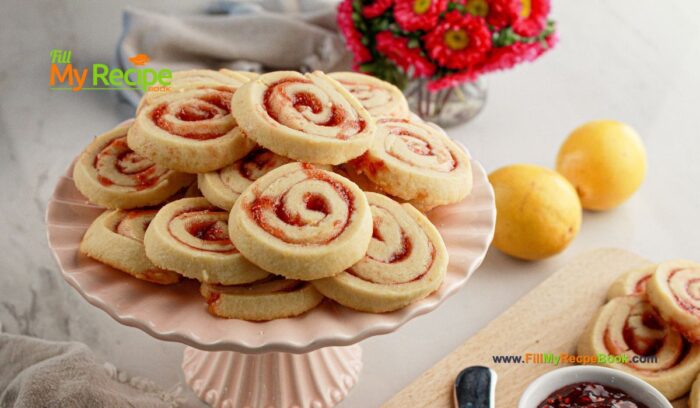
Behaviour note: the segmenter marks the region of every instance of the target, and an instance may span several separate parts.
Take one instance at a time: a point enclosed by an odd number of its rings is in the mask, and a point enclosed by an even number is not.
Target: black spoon
[[[464,369],[458,375],[455,381],[454,388],[454,406],[457,408],[495,408],[495,389],[497,377],[496,373],[488,367],[480,366],[473,366]]]

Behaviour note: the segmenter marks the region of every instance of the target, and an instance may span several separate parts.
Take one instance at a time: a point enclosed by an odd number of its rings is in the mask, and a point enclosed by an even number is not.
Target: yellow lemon
[[[537,165],[517,164],[498,169],[488,176],[495,192],[497,212],[496,230],[493,243],[495,247],[509,255],[526,260],[536,260],[546,258],[562,251],[578,233],[581,224],[582,210],[580,202],[575,190],[567,180],[555,171]]]
[[[633,128],[623,123],[609,120],[601,120],[587,123],[574,130],[561,147],[558,154],[556,167],[558,171],[572,183],[579,195],[583,208],[591,210],[605,210],[618,206],[630,197],[639,187],[645,178],[647,166],[645,148],[640,138]]]

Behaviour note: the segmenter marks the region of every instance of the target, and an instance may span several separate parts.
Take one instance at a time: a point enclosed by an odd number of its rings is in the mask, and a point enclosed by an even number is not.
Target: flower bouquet
[[[424,118],[440,121],[441,114],[451,101],[467,102],[468,96],[464,94],[465,85],[475,84],[482,74],[510,68],[519,63],[534,60],[556,43],[555,23],[547,18],[550,11],[550,0],[343,0],[338,7],[338,24],[345,38],[348,49],[352,52],[354,69],[391,82],[403,89],[411,82],[407,90],[407,95],[414,111]]]

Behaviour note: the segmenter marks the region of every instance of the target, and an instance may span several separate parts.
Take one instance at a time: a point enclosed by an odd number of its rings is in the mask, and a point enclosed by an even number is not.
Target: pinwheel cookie
[[[232,91],[224,89],[210,89],[193,89],[167,93],[154,99],[138,113],[136,120],[128,133],[128,144],[135,151],[161,165],[171,169],[189,173],[201,173],[215,170],[230,164],[248,154],[254,147],[254,143],[250,141],[238,126],[231,112],[231,101]]]
[[[241,193],[256,180],[270,171],[282,165],[289,163],[291,160],[275,154],[265,149],[260,148],[253,151],[243,158],[224,168],[211,172],[197,175],[199,188],[207,199],[213,204],[223,209],[230,210]]]
[[[255,72],[246,71],[234,70],[224,68],[217,71],[223,74],[238,80],[242,79],[240,78],[245,78],[247,83],[247,81],[255,79],[261,75]]]
[[[372,218],[366,196],[354,183],[336,174],[307,164],[290,163],[273,170],[253,183],[236,201],[232,210],[229,224],[231,240],[246,258],[267,271],[292,279],[311,280],[336,275],[351,266],[364,257],[372,235]]]
[[[241,86],[257,75],[252,73],[225,69],[218,71],[202,69],[195,69],[191,70],[179,71],[173,73],[170,85],[162,89],[148,90],[141,99],[136,111],[138,113],[146,106],[151,104],[153,100],[166,93],[171,92],[181,92],[186,90],[199,89],[216,89],[230,92],[234,92]]]
[[[232,105],[236,119],[245,132],[260,145],[282,156],[305,162],[324,164],[337,164],[345,162],[364,153],[369,146],[375,131],[374,120],[363,106],[340,84],[319,71],[303,75],[297,72],[283,71],[265,74],[241,87],[234,95]]]
[[[244,285],[228,286],[205,284],[201,285],[200,292],[205,298],[209,306],[208,311],[216,316],[256,321],[263,321],[296,316],[314,308],[322,301],[323,297],[309,282],[285,279],[280,277],[270,277],[270,278]]]
[[[691,261],[681,260],[662,262],[647,284],[647,294],[651,303],[658,309],[662,317],[685,336],[688,340],[694,343],[700,343],[700,264]]]
[[[120,126],[95,138],[82,153],[73,170],[73,176],[77,189],[92,202],[105,207],[127,209],[160,204],[179,190],[193,182],[194,176],[169,170],[132,151],[127,144],[127,136],[128,126]]]
[[[363,156],[350,162],[355,171],[362,172],[385,192],[414,204],[421,209],[427,210],[436,206],[454,203],[464,199],[472,190],[472,173],[469,156],[460,148],[440,129],[414,118],[406,119],[385,118],[377,121],[377,131],[371,147]]]
[[[700,374],[694,382],[692,386],[690,394],[688,399],[688,403],[690,408],[700,408]]]
[[[656,270],[658,265],[652,265],[646,267],[634,269],[627,272],[620,276],[612,285],[609,289],[607,296],[609,300],[615,297],[631,295],[646,295],[646,289],[647,283]]]
[[[158,268],[146,257],[143,240],[146,229],[158,210],[133,210],[129,211],[117,210],[108,210],[95,219],[83,238],[80,247],[80,252],[85,255],[125,272],[139,279],[161,284],[171,284],[180,281],[180,275],[174,272]]]
[[[640,296],[625,296],[612,299],[601,309],[588,325],[578,344],[578,355],[592,356],[601,354],[618,356],[625,355],[628,359],[628,363],[603,363],[601,364],[630,373],[644,380],[656,388],[670,400],[677,398],[688,392],[700,368],[700,347],[688,343],[681,334],[672,329],[670,325],[664,322],[651,304]],[[657,361],[632,362],[635,358],[655,356]]]
[[[407,101],[402,92],[394,85],[369,75],[351,72],[336,72],[328,75],[339,82],[354,95],[374,118],[386,117],[407,117],[410,113]]]
[[[146,232],[144,242],[147,257],[157,266],[175,271],[186,277],[196,279],[201,282],[231,285],[253,282],[268,277],[267,273],[249,262],[240,254],[229,238],[227,222],[228,213],[213,206],[205,198],[184,198],[165,205],[157,214]]]
[[[445,245],[437,230],[424,215],[409,204],[400,204],[385,196],[374,193],[367,193],[373,219],[373,234],[366,256],[360,261],[339,275],[314,281],[314,285],[322,294],[344,305],[357,310],[378,313],[396,310],[424,297],[436,290],[441,284],[444,278],[448,262],[448,257]]]

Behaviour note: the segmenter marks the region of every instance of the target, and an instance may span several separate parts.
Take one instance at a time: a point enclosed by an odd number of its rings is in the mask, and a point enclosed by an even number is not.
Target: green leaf
[[[520,36],[514,33],[511,27],[509,27],[495,33],[494,34],[493,39],[493,43],[495,47],[501,47],[508,46],[513,44],[519,40]]]
[[[369,74],[373,72],[374,68],[372,63],[364,63],[359,66],[359,69],[361,72]]]

